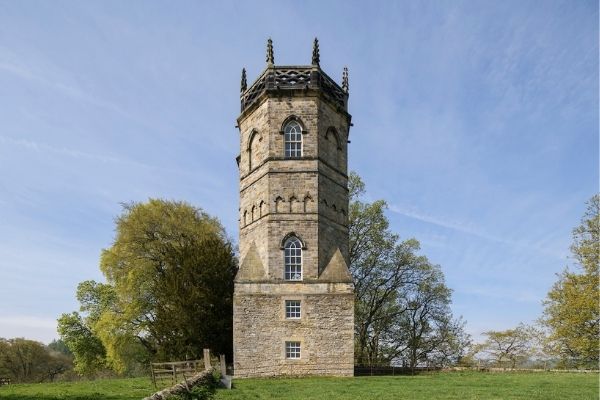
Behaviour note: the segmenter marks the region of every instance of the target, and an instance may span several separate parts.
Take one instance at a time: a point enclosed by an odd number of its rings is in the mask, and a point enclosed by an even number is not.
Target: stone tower
[[[352,279],[348,269],[349,236],[348,229],[347,145],[351,118],[347,111],[348,89],[347,68],[343,74],[343,83],[341,87],[320,69],[318,42],[315,38],[311,66],[275,66],[273,47],[269,38],[266,68],[251,86],[246,84],[246,71],[242,71],[241,94],[241,114],[237,120],[240,133],[240,154],[237,160],[240,174],[240,268],[235,280],[234,305],[234,370],[237,377],[288,375],[353,375],[354,297]]]

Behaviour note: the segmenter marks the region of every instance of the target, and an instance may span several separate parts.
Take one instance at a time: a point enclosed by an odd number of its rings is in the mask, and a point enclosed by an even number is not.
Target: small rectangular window
[[[299,319],[301,316],[301,302],[298,300],[286,300],[285,303],[285,315],[287,319]]]
[[[300,359],[301,350],[300,343],[301,342],[295,341],[286,341],[285,344],[286,358],[289,359]]]

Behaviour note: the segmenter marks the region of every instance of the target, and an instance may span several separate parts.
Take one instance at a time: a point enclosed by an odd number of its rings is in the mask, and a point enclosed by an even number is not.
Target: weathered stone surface
[[[239,272],[236,277],[236,281],[260,281],[266,279],[266,275],[265,270],[257,250],[256,244],[253,242],[250,247],[248,251],[241,264]]]
[[[318,84],[309,90],[266,90],[238,118],[240,133],[240,237],[239,244],[242,261],[236,280],[234,298],[234,368],[236,377],[315,374],[348,376],[353,374],[354,299],[352,281],[348,269],[348,230],[347,147],[350,118],[345,109],[346,102],[331,102],[331,92],[323,95]],[[284,257],[283,240],[292,233],[302,241],[302,281],[284,281]],[[302,126],[302,157],[291,159],[284,158],[284,125],[292,118]],[[298,319],[285,319],[285,300],[300,300],[302,316]],[[301,359],[285,359],[285,341],[301,342]],[[241,97],[247,96],[254,84]]]
[[[325,268],[323,272],[320,277],[320,280],[324,281],[339,282],[343,282],[352,283],[352,277],[350,273],[347,265],[339,249],[337,249],[334,254],[329,263]]]
[[[299,284],[296,291],[283,294],[252,293],[236,293],[234,300],[234,368],[236,377],[291,375],[324,375],[351,376],[353,372],[353,311],[354,297],[353,293],[326,293],[308,294],[302,293],[303,284]],[[302,316],[299,320],[285,320],[284,299],[300,300],[304,304]],[[301,359],[293,360],[285,359],[285,340],[301,341]]]

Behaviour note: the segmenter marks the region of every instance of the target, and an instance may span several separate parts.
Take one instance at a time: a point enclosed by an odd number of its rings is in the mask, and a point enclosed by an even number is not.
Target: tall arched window
[[[291,120],[285,125],[284,130],[285,154],[285,158],[298,158],[302,156],[302,129],[299,123],[295,120]]]
[[[284,280],[302,280],[302,245],[299,239],[293,236],[288,238],[284,246],[284,259],[285,265]]]

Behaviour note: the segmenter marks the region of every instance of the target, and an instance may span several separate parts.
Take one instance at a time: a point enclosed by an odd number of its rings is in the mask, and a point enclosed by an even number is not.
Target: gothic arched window
[[[286,241],[284,247],[284,261],[285,265],[284,280],[302,280],[302,244],[298,238],[294,236],[290,236]]]
[[[299,123],[295,120],[291,120],[285,125],[284,130],[285,156],[287,158],[298,158],[302,156],[302,129]]]

